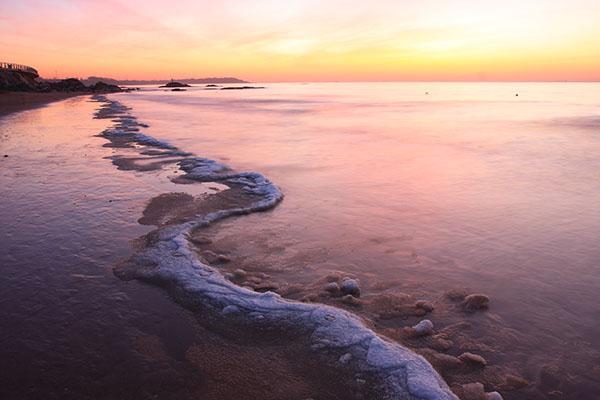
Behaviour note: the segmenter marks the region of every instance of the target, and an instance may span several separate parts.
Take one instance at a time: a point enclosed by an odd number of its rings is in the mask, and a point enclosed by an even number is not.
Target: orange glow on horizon
[[[58,0],[50,3],[42,0],[4,0],[0,22],[2,61],[31,65],[45,78],[101,76],[122,79],[153,79],[218,77],[231,76],[255,82],[298,81],[600,81],[600,26],[594,17],[600,14],[600,3],[590,0],[575,0],[568,3],[556,0],[506,1],[501,4],[490,0],[461,0],[453,2],[426,0],[416,4],[394,0],[377,0],[373,2],[294,0],[285,3],[274,0],[225,0],[218,3],[199,1],[174,2],[167,6],[158,1],[123,0],[101,1]]]

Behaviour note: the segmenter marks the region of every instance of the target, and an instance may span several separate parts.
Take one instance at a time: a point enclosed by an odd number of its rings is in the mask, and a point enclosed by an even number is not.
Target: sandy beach
[[[89,93],[79,92],[51,92],[47,93],[27,92],[0,92],[0,117],[13,113],[43,106],[52,102],[86,94]]]

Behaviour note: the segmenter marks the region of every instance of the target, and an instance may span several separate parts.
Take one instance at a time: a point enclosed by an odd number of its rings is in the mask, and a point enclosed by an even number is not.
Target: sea
[[[181,91],[144,86],[130,92],[105,95],[141,123],[139,131],[160,145],[138,142],[133,149],[110,146],[104,133],[114,121],[94,117],[103,102],[92,96],[82,96],[0,118],[0,384],[1,398],[146,398],[194,398],[210,384],[211,366],[203,364],[200,372],[190,361],[190,348],[215,333],[202,326],[196,311],[172,299],[163,287],[138,280],[122,281],[112,271],[135,251],[136,239],[157,227],[138,222],[151,199],[168,192],[202,196],[206,189],[172,182],[183,173],[176,159],[152,170],[120,168],[112,161],[148,147],[171,147],[240,172],[256,172],[275,184],[284,199],[268,210],[225,218],[203,229],[213,253],[225,255],[212,265],[224,274],[240,268],[268,278],[274,289],[297,288],[288,301],[323,303],[346,310],[363,319],[371,331],[412,348],[436,366],[430,345],[401,335],[425,318],[432,322],[435,334],[451,344],[435,351],[455,357],[470,353],[484,357],[486,365],[457,371],[437,368],[451,388],[477,381],[508,399],[596,399],[600,390],[600,100],[600,83],[393,83],[304,83],[251,84],[254,89],[222,90],[224,86],[197,85]],[[354,304],[328,297],[314,288],[331,274],[353,279],[361,288]],[[490,300],[485,309],[467,310],[460,302],[467,294],[483,294]],[[404,311],[403,304],[421,299],[432,306],[425,315]]]

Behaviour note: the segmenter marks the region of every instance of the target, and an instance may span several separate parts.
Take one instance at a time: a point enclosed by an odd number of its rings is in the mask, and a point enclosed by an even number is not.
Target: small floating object
[[[520,95],[518,93],[514,95],[517,97]]]
[[[424,93],[427,95],[430,93],[426,92]]]

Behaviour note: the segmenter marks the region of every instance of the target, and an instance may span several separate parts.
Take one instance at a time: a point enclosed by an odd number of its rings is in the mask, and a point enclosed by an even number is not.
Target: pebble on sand
[[[430,320],[426,319],[421,321],[416,325],[412,327],[412,329],[415,334],[419,336],[423,336],[430,335],[433,331],[433,324]]]

